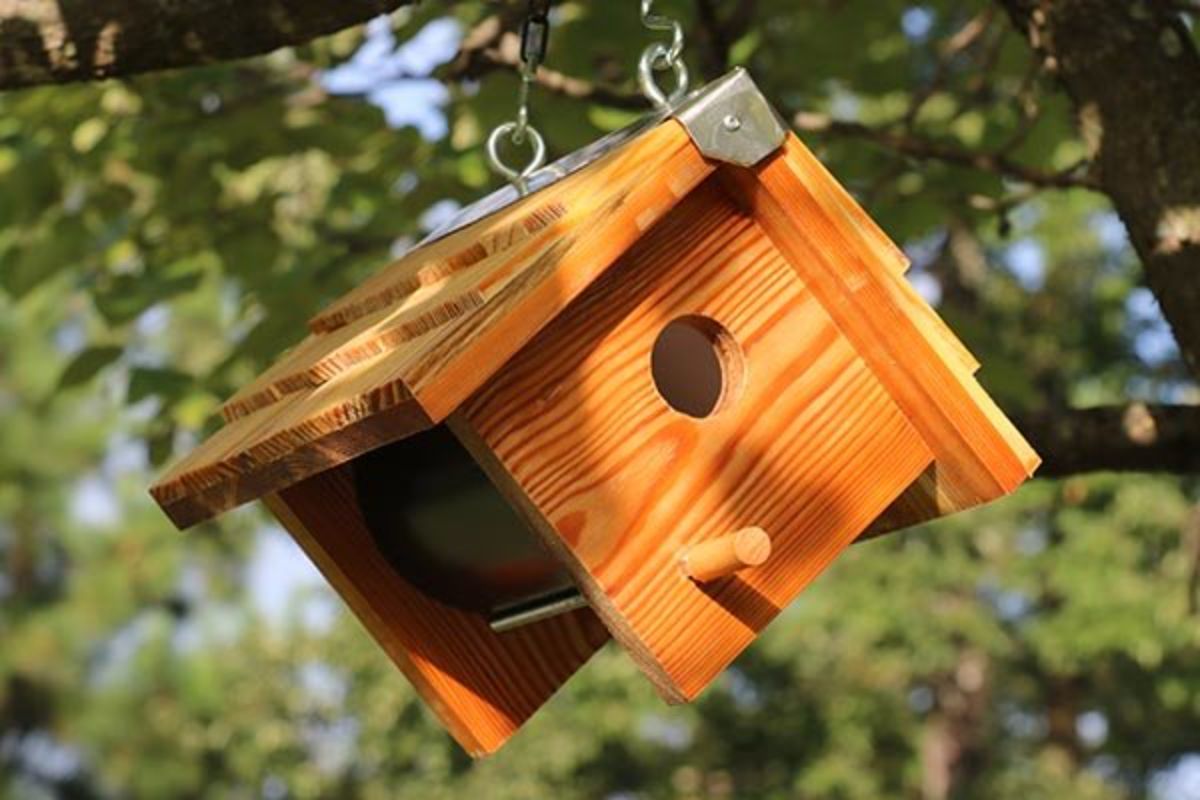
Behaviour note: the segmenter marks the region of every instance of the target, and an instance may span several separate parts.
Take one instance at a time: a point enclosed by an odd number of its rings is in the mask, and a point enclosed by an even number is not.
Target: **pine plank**
[[[361,517],[347,466],[326,471],[265,498],[268,505],[460,744],[474,757],[495,752],[538,708],[608,640],[608,633],[589,608],[583,609],[502,634],[493,633],[482,616],[451,608],[431,599],[401,578],[378,551]]]
[[[903,275],[910,265],[909,259],[826,168],[800,141],[794,134],[789,134],[784,150],[786,162],[798,179],[804,183],[812,199],[829,218],[837,220],[840,235],[863,251],[863,255],[894,271],[897,276]],[[895,297],[905,304],[905,313],[917,319],[930,333],[931,342],[943,359],[969,374],[976,374],[980,365],[973,355],[938,315],[915,293]]]
[[[378,272],[310,320],[309,328],[315,334],[328,333],[359,318],[393,305],[424,287],[441,282],[462,270],[506,252],[561,220],[568,211],[561,198],[568,187],[553,184],[532,203],[521,203],[454,234],[406,254]]]
[[[278,379],[293,369],[293,364],[307,360],[324,347],[317,336],[308,335],[301,341],[281,354],[271,366],[252,381],[239,389],[222,404],[221,412],[225,423],[230,423],[278,401],[283,397],[283,393],[275,390],[273,386]]]
[[[410,258],[406,271],[421,263],[440,264],[474,236],[486,243],[480,257],[427,283],[406,294],[396,289],[377,310],[347,311],[350,306],[367,310],[373,301],[361,298],[341,309],[345,320],[330,333],[310,337],[250,388],[240,393],[226,412],[233,420],[174,466],[150,491],[175,522],[184,527],[443,420],[714,169],[697,151],[681,126],[670,119],[593,165],[549,188],[551,195],[535,194],[504,214],[527,228],[530,213],[542,220],[523,236],[502,234],[504,221],[488,218]],[[558,196],[576,199],[560,202],[565,211],[545,212]],[[388,424],[371,419],[387,412]]]
[[[815,160],[799,140],[790,135],[784,149],[751,171],[722,170],[721,179],[756,218],[799,275],[805,280],[935,451],[939,497],[945,510],[960,510],[1009,493],[1032,474],[1039,461],[1034,451],[972,377],[967,361],[947,358],[943,326],[910,285],[849,230],[839,209],[831,209],[811,190]]]
[[[393,352],[480,307],[487,300],[477,286],[487,273],[485,264],[421,287],[411,294],[397,298],[393,304],[362,315],[327,333],[308,336],[301,345],[290,351],[255,381],[234,395],[224,406],[223,412],[227,420],[237,419],[273,404],[292,394],[314,389],[350,371],[356,366]]]
[[[669,701],[691,700],[809,583],[931,463],[932,452],[821,304],[756,224],[709,181],[688,198],[462,407],[451,423],[473,455],[541,520],[536,526],[549,546],[562,557],[597,613]],[[721,323],[742,347],[745,380],[728,407],[703,420],[670,410],[657,393],[650,372],[650,349],[666,322],[687,314],[702,314]],[[702,587],[684,576],[677,559],[684,548],[752,525],[771,532],[773,554],[766,563]]]
[[[179,528],[186,528],[314,474],[346,462],[362,453],[432,426],[432,422],[384,362],[374,362],[348,375],[342,386],[331,384],[307,393],[291,395],[219,429],[211,437],[177,462],[150,490],[155,500]]]

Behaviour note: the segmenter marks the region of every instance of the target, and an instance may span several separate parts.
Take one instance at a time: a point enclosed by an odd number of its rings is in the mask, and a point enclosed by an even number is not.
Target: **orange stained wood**
[[[771,555],[771,541],[769,535],[759,527],[749,527],[738,531],[691,545],[684,550],[680,557],[680,566],[688,577],[701,582],[707,582],[730,576],[738,571],[762,565]]]
[[[224,407],[228,424],[172,468],[150,491],[177,525],[187,526],[441,421],[715,168],[694,147],[678,122],[667,121],[591,166],[501,212],[403,258],[313,321],[314,333]]]
[[[765,625],[929,465],[933,454],[824,308],[751,218],[743,214],[712,181],[688,198],[462,408],[455,422],[478,438],[461,437],[477,458],[497,460],[490,474],[505,476],[541,517],[540,533],[563,559],[601,618],[670,701],[690,700],[744,648]],[[650,370],[651,346],[667,322],[692,314],[712,320],[726,331],[739,349],[741,385],[728,387],[715,415],[700,420],[672,410],[657,393]],[[711,584],[696,584],[679,570],[678,554],[687,547],[754,524],[772,532],[773,555],[765,564]]]
[[[818,159],[793,135],[789,134],[784,150],[786,162],[795,175],[804,182],[812,201],[836,226],[836,236],[844,242],[837,251],[850,247],[858,250],[862,257],[869,258],[885,269],[890,269],[899,277],[909,268],[909,260]],[[972,374],[978,371],[980,365],[973,355],[929,305],[915,292],[895,296],[895,300],[903,304],[903,312],[918,321],[941,357],[957,369]],[[743,178],[750,174],[744,171]]]
[[[387,308],[427,286],[438,284],[457,273],[513,249],[554,226],[566,216],[568,210],[562,199],[565,187],[557,183],[539,194],[535,202],[525,203],[487,219],[468,236],[460,231],[403,256],[370,277],[357,287],[312,318],[309,323],[310,330],[317,334],[327,333],[375,311]]]
[[[377,548],[362,519],[347,466],[319,474],[266,499],[269,506],[465,750],[476,756],[494,752],[609,638],[604,627],[590,610],[584,609],[497,635],[482,616],[447,607],[411,586],[394,571]]]
[[[796,138],[753,170],[719,166],[701,157],[679,124],[668,120],[573,176],[390,264],[310,321],[310,335],[222,407],[228,425],[176,465],[151,491],[181,528],[262,496],[465,749],[477,755],[497,749],[613,633],[669,701],[693,699],[849,542],[989,501],[1015,488],[1038,464],[1037,456],[973,379],[979,363],[903,278],[906,257]],[[444,420],[568,570],[593,607],[504,634],[493,633],[482,617],[443,606],[404,581],[378,552],[360,514],[348,461]],[[652,352],[662,359],[698,335],[726,377],[670,407],[667,388],[712,371],[654,373]],[[770,558],[737,549],[733,533],[770,531]],[[657,336],[672,322],[691,326],[660,351]]]
[[[837,245],[834,254],[849,249],[857,251],[860,258],[869,259],[884,269],[891,269],[897,277],[903,275],[910,263],[907,257],[878,226],[818,159],[794,135],[789,134],[783,150],[783,160],[795,176],[804,183],[812,202],[835,227],[834,237],[829,243]],[[973,355],[939,316],[916,292],[912,291],[893,295],[895,301],[902,304],[903,312],[918,322],[941,357],[958,370],[974,375],[980,365]],[[743,179],[751,173],[743,172]]]
[[[861,239],[846,235],[844,218],[823,201],[819,189],[823,169],[798,139],[790,135],[783,149],[751,171],[721,170],[722,181],[759,224],[851,341],[932,448],[937,462],[931,477],[915,490],[921,495],[908,506],[934,508],[942,515],[1006,495],[1032,474],[1040,459],[972,376],[974,359],[954,358],[946,327],[903,278],[887,267]]]

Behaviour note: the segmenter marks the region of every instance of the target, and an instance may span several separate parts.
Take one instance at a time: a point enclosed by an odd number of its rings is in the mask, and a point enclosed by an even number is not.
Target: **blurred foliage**
[[[304,319],[420,235],[425,214],[440,201],[468,202],[496,184],[481,159],[481,138],[514,110],[515,77],[503,71],[453,85],[444,108],[449,135],[429,142],[411,128],[389,129],[380,110],[359,96],[331,97],[318,78],[360,48],[361,32],[256,60],[92,85],[52,87],[0,95],[0,696],[0,797],[724,798],[836,797],[1166,797],[1169,769],[1200,748],[1200,535],[1194,479],[1098,476],[1033,484],[992,507],[853,548],[692,707],[666,708],[619,650],[607,648],[497,757],[472,765],[441,731],[382,653],[323,587],[292,597],[282,618],[265,613],[250,576],[261,575],[265,517],[247,509],[181,537],[144,493],[154,470],[214,427],[218,403],[301,335]],[[814,136],[809,143],[914,258],[913,277],[982,360],[984,383],[1012,412],[1188,395],[1179,365],[1137,295],[1138,270],[1104,197],[1082,192],[1028,192],[996,175],[937,161],[914,162],[865,140]],[[750,26],[717,55],[748,67],[785,114],[815,111],[968,149],[1007,148],[1024,163],[1046,170],[1066,169],[1082,155],[1066,100],[1034,76],[1026,46],[995,16],[975,44],[947,58],[946,42],[988,9],[982,2],[760,1]],[[567,1],[557,9],[548,66],[632,91],[632,66],[646,39],[631,8]],[[632,119],[630,113],[535,91],[535,119],[560,155]],[[428,3],[391,20],[401,43],[448,11]],[[465,31],[496,10],[490,3],[459,2],[452,13]],[[696,28],[692,4],[665,4]]]

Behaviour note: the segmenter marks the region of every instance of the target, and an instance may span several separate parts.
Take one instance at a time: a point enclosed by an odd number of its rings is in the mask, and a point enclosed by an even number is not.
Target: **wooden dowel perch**
[[[688,547],[681,553],[680,563],[685,575],[699,582],[708,582],[730,575],[742,569],[764,564],[771,554],[771,539],[763,529],[756,527],[749,527],[724,536]]]

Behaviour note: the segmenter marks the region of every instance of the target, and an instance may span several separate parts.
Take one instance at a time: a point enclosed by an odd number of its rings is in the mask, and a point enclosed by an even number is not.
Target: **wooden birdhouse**
[[[510,188],[372,277],[310,321],[309,336],[224,405],[225,427],[171,469],[151,491],[175,524],[187,527],[247,501],[263,499],[463,746],[474,755],[494,751],[610,637],[617,639],[669,703],[694,699],[792,599],[856,539],[982,504],[1016,489],[1039,463],[1036,455],[973,378],[977,362],[903,277],[908,261],[799,140],[787,133],[747,76],[739,70],[669,112],[537,173],[523,197]]]

